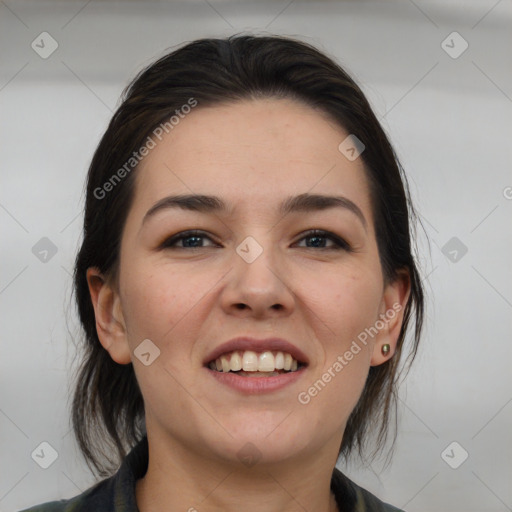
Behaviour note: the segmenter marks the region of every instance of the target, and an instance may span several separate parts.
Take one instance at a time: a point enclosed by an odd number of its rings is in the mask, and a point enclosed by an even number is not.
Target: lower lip
[[[260,394],[267,393],[279,390],[291,384],[300,379],[306,367],[302,367],[294,372],[290,372],[270,377],[243,377],[231,372],[219,372],[207,368],[207,371],[219,382],[236,390],[249,394]]]

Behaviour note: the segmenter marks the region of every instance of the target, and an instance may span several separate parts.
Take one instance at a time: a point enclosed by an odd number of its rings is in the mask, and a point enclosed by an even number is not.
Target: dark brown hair
[[[350,76],[330,58],[309,44],[286,37],[272,36],[236,35],[223,39],[199,39],[167,54],[140,72],[123,92],[122,102],[113,116],[95,152],[88,172],[82,245],[77,255],[74,272],[74,292],[84,335],[84,354],[76,380],[72,409],[73,428],[80,448],[90,468],[103,476],[111,474],[128,451],[145,433],[143,400],[132,365],[117,365],[99,342],[86,276],[88,267],[96,267],[115,283],[119,264],[119,251],[122,232],[133,197],[136,164],[131,171],[125,165],[157,126],[167,121],[193,97],[200,107],[239,100],[264,97],[296,99],[326,114],[349,133],[355,135],[366,147],[361,155],[370,185],[373,218],[382,269],[386,282],[392,281],[405,268],[410,275],[411,293],[404,312],[404,319],[395,354],[384,364],[371,368],[360,399],[349,417],[339,454],[347,455],[357,447],[360,455],[364,455],[368,434],[373,430],[377,435],[377,447],[382,446],[387,437],[390,418],[396,419],[396,392],[404,343],[410,320],[415,319],[414,332],[408,347],[408,363],[415,358],[423,323],[424,294],[411,246],[413,221],[418,220],[411,202],[406,178],[388,139],[363,93]],[[121,179],[113,183],[112,176],[124,166]],[[107,182],[114,184],[103,194]]]

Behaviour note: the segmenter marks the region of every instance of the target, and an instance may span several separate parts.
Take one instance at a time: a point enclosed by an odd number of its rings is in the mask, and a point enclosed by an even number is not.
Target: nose
[[[290,274],[276,253],[265,246],[259,244],[249,237],[241,243],[233,253],[232,264],[232,270],[227,274],[228,283],[222,291],[221,304],[227,314],[260,318],[291,315],[295,302],[295,295],[289,282]]]

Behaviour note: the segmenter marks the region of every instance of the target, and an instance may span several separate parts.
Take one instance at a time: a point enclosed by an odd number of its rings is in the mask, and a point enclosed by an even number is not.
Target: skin
[[[286,99],[255,99],[193,110],[147,155],[137,170],[135,197],[122,235],[119,280],[113,284],[94,267],[87,272],[99,340],[117,363],[132,363],[144,398],[150,455],[147,474],[135,487],[140,512],[167,510],[234,511],[243,503],[245,511],[337,510],[329,486],[346,422],[361,393],[370,365],[380,365],[393,355],[410,291],[407,274],[385,286],[376,243],[368,185],[361,158],[349,162],[337,147],[349,134],[322,113],[295,101]],[[283,337],[298,346],[309,358],[309,365],[298,381],[280,391],[248,397],[217,382],[203,367],[203,361],[213,348],[238,335]],[[396,304],[402,308],[307,405],[299,403],[297,395],[306,390],[344,354],[360,333]],[[305,192],[347,197],[359,207],[367,222],[366,229],[356,215],[343,208],[279,216],[275,208],[282,199]],[[231,213],[202,213],[175,209],[163,210],[142,223],[145,213],[161,198],[176,193],[205,193],[219,196],[234,207]],[[206,231],[199,248],[186,248],[182,241],[174,248],[159,248],[166,238],[191,228]],[[315,247],[303,233],[314,228],[331,231],[348,242],[354,251],[336,250],[333,240],[322,239],[327,249]],[[251,264],[243,260],[234,249],[249,235],[263,247],[263,253]],[[160,356],[147,367],[133,353],[144,339],[149,339],[160,349]],[[241,463],[236,453],[249,441],[257,448],[259,459],[251,468]],[[385,342],[392,346],[389,355],[383,356],[380,349]]]

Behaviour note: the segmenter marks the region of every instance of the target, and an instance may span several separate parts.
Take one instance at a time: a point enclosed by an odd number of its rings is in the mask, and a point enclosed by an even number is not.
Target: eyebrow
[[[366,230],[367,228],[367,222],[360,208],[352,201],[347,197],[304,193],[299,195],[286,198],[279,206],[278,213],[282,215],[297,212],[307,212],[320,211],[333,208],[343,208],[355,214],[361,222]],[[223,213],[232,214],[234,208],[226,203],[220,198],[215,196],[200,194],[183,194],[164,197],[152,206],[146,213],[142,222],[144,224],[147,220],[158,212],[164,210],[177,208],[189,211],[195,211],[203,213]]]

